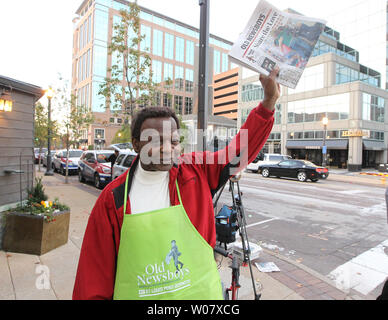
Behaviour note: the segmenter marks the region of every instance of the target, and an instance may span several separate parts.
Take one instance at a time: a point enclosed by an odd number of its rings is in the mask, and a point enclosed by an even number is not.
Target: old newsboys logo
[[[184,267],[184,263],[180,260],[181,253],[179,251],[175,240],[171,240],[171,249],[161,263],[149,264],[146,266],[142,275],[137,275],[137,281],[139,289],[139,297],[153,296],[160,295],[181,290],[190,286],[192,281],[188,279],[190,272],[189,268]]]

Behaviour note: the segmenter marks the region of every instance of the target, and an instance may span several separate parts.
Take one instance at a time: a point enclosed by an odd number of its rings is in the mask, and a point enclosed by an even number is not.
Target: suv
[[[268,164],[276,164],[282,161],[292,159],[291,156],[278,154],[265,154],[259,153],[259,154],[253,162],[247,166],[246,170],[257,173],[258,172],[259,172],[261,166]]]
[[[108,158],[115,152],[112,150],[90,150],[83,153],[78,164],[78,173],[80,182],[89,181],[93,181],[95,188],[101,189],[111,181],[111,164]]]
[[[133,160],[137,157],[137,153],[131,150],[121,150],[121,151],[113,167],[112,179],[114,180],[125,172],[126,172],[128,168],[132,165]]]
[[[56,153],[53,157],[52,162],[52,167],[54,171],[58,171],[59,172],[63,175],[65,175],[66,171],[66,162],[69,162],[68,163],[68,168],[69,174],[73,173],[77,173],[78,169],[78,163],[83,152],[82,150],[74,150],[70,149],[69,152],[69,160],[67,161],[67,150],[61,150]]]

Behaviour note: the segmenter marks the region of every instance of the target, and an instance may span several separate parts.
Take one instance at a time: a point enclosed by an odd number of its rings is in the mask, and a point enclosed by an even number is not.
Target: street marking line
[[[328,275],[329,278],[335,281],[337,287],[345,291],[353,289],[365,295],[369,294],[372,291],[378,286],[385,281],[388,276],[388,255],[384,252],[385,248],[388,248],[388,239],[377,246],[367,251],[352,259],[344,264],[339,266]]]
[[[274,221],[275,220],[279,220],[279,218],[274,218],[270,219],[256,223],[249,225],[246,226],[246,228],[252,227],[258,225],[264,224],[268,222]]]

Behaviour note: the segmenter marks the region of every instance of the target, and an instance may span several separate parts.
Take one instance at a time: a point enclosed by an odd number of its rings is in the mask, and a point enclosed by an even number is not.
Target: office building
[[[327,18],[329,24],[335,27],[341,34],[342,41],[353,47],[356,47],[360,54],[360,62],[381,73],[381,87],[388,90],[388,53],[387,49],[388,31],[387,27],[388,23],[388,0],[358,0],[356,1],[351,1],[351,5],[347,2],[339,2],[337,6],[333,8],[332,13]]]
[[[365,167],[375,167],[378,163],[387,163],[388,123],[386,108],[388,101],[388,92],[380,88],[382,74],[359,63],[360,54],[354,49],[341,42],[339,32],[327,27],[317,43],[313,54],[295,90],[282,87],[282,95],[276,108],[274,128],[263,151],[287,154],[299,159],[306,159],[320,165],[323,159],[324,139],[327,150],[328,165],[337,168],[347,168],[351,171],[358,171]],[[259,79],[259,75],[250,73],[244,69],[240,69],[239,76],[239,111],[238,128],[244,123],[248,114],[263,99],[263,91]],[[322,122],[323,117],[329,118],[329,123],[325,132]]]
[[[95,119],[89,130],[85,130],[81,141],[84,145],[94,145],[100,148],[109,145],[114,136],[123,124],[124,118],[121,114],[116,115],[107,105],[104,97],[98,94],[100,85],[109,74],[108,70],[112,65],[112,57],[108,52],[108,46],[111,41],[113,25],[119,22],[120,18],[119,9],[128,9],[128,2],[121,0],[84,0],[76,12],[78,17],[74,19],[73,67],[72,74],[72,91],[77,97],[79,105],[84,105],[93,112]],[[153,82],[162,84],[166,79],[172,79],[172,86],[168,89],[161,85],[161,92],[157,104],[174,108],[183,118],[196,113],[197,109],[198,55],[199,30],[191,26],[143,7],[140,7],[140,34],[146,36],[139,47],[148,53],[152,60]],[[210,76],[230,70],[231,66],[227,54],[233,43],[211,34],[209,41],[210,45],[209,70]],[[210,85],[214,81],[210,77],[209,81]],[[211,95],[208,101],[212,102]],[[212,110],[211,104],[208,109]]]

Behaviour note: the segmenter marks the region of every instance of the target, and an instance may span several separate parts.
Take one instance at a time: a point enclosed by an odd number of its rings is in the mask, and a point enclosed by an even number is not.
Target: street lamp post
[[[50,87],[47,91],[46,89],[46,94],[48,101],[48,134],[47,147],[48,151],[47,156],[47,165],[46,169],[45,176],[53,176],[52,166],[51,149],[51,100],[53,96],[53,91]]]
[[[323,157],[322,166],[325,167],[327,166],[327,148],[326,144],[327,130],[327,126],[329,121],[327,117],[324,117],[322,121],[324,128],[323,145],[322,154],[323,152]]]

